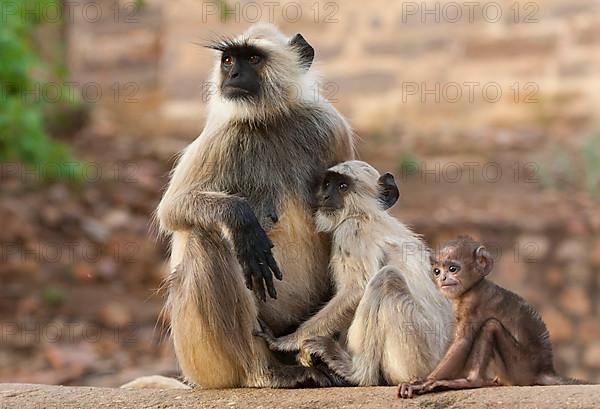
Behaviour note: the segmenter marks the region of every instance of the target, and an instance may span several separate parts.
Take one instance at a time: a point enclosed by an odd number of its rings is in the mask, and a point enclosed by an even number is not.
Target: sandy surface
[[[106,388],[53,386],[28,384],[0,384],[0,408],[7,408],[165,408],[178,407],[211,408],[362,408],[499,408],[531,409],[554,408],[600,408],[600,385],[539,387],[501,387],[442,393],[423,396],[408,401],[395,399],[396,388],[389,387],[312,389],[290,390],[256,389],[209,390],[129,390]]]

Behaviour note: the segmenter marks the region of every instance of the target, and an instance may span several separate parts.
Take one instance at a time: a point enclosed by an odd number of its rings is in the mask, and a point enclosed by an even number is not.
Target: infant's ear
[[[395,182],[394,176],[391,173],[387,172],[378,178],[379,194],[379,198],[383,205],[384,210],[387,210],[395,204],[399,197],[399,190]]]
[[[481,275],[484,276],[488,275],[491,271],[494,263],[490,253],[488,251],[482,244],[475,249],[474,254],[475,266]]]

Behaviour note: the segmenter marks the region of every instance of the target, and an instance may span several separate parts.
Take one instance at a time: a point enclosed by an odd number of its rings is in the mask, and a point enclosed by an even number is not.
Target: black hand
[[[266,301],[265,286],[271,298],[277,298],[276,292],[273,282],[273,275],[280,280],[282,279],[282,274],[272,254],[271,249],[273,245],[260,225],[254,213],[247,203],[244,203],[236,216],[239,221],[233,229],[233,238],[238,260],[242,267],[245,277],[246,285],[250,290],[254,290],[257,295],[261,300]]]

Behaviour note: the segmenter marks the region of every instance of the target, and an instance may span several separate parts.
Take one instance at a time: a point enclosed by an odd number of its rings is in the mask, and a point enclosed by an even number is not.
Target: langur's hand
[[[269,326],[261,318],[257,318],[260,329],[253,331],[253,335],[264,339],[267,343],[270,349],[271,344],[276,338],[273,333]]]
[[[277,338],[263,331],[255,331],[253,335],[263,338],[266,342],[268,346],[271,351],[281,351],[286,352],[299,350],[299,347],[297,346],[297,342],[290,341],[290,335],[285,336]]]
[[[288,352],[295,351],[299,351],[300,347],[300,342],[296,333],[291,334],[287,335],[281,337],[275,338],[269,342],[269,346],[271,350],[284,351]]]
[[[305,339],[301,341],[300,349],[298,355],[297,360],[300,365],[306,367],[314,365],[313,357],[323,358],[321,357],[326,354],[327,345],[334,340],[330,337],[324,336],[314,336]]]
[[[271,298],[276,299],[277,295],[273,281],[273,274],[278,280],[282,280],[282,274],[274,258],[271,250],[273,245],[249,205],[244,200],[238,210],[236,217],[239,221],[232,229],[233,240],[237,255],[238,260],[242,268],[247,288],[254,291],[263,302],[266,301],[265,284],[268,293]]]
[[[274,207],[270,209],[272,210],[267,211],[267,214],[260,219],[260,223],[264,230],[267,232],[271,231],[276,224],[278,223],[279,219],[277,212]]]
[[[427,392],[431,391],[431,386],[437,381],[431,380],[415,380],[409,383],[403,383],[398,386],[397,394],[398,398],[411,398],[415,395],[427,393]]]
[[[291,342],[292,339],[296,340],[295,334],[292,334],[278,338],[274,336],[272,332],[265,322],[259,318],[258,320],[260,325],[261,329],[257,331],[254,331],[254,335],[262,338],[266,341],[267,345],[271,351],[293,351],[298,350],[297,342]]]

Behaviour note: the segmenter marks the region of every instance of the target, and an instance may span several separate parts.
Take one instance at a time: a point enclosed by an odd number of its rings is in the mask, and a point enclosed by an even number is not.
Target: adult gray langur
[[[311,69],[315,51],[300,34],[288,39],[271,25],[257,24],[237,38],[220,40],[208,46],[215,50],[218,58],[212,76],[214,92],[210,97],[206,125],[200,136],[182,152],[157,211],[161,231],[171,236],[171,273],[168,279],[168,297],[165,310],[169,317],[176,356],[184,376],[190,382],[206,388],[247,387],[292,387],[309,384],[318,386],[331,384],[331,378],[319,369],[281,363],[262,339],[254,336],[260,318],[279,335],[292,331],[331,295],[327,269],[330,247],[329,235],[317,233],[312,215],[313,180],[331,165],[353,158],[353,135],[345,119],[321,95],[315,95],[316,80]]]

